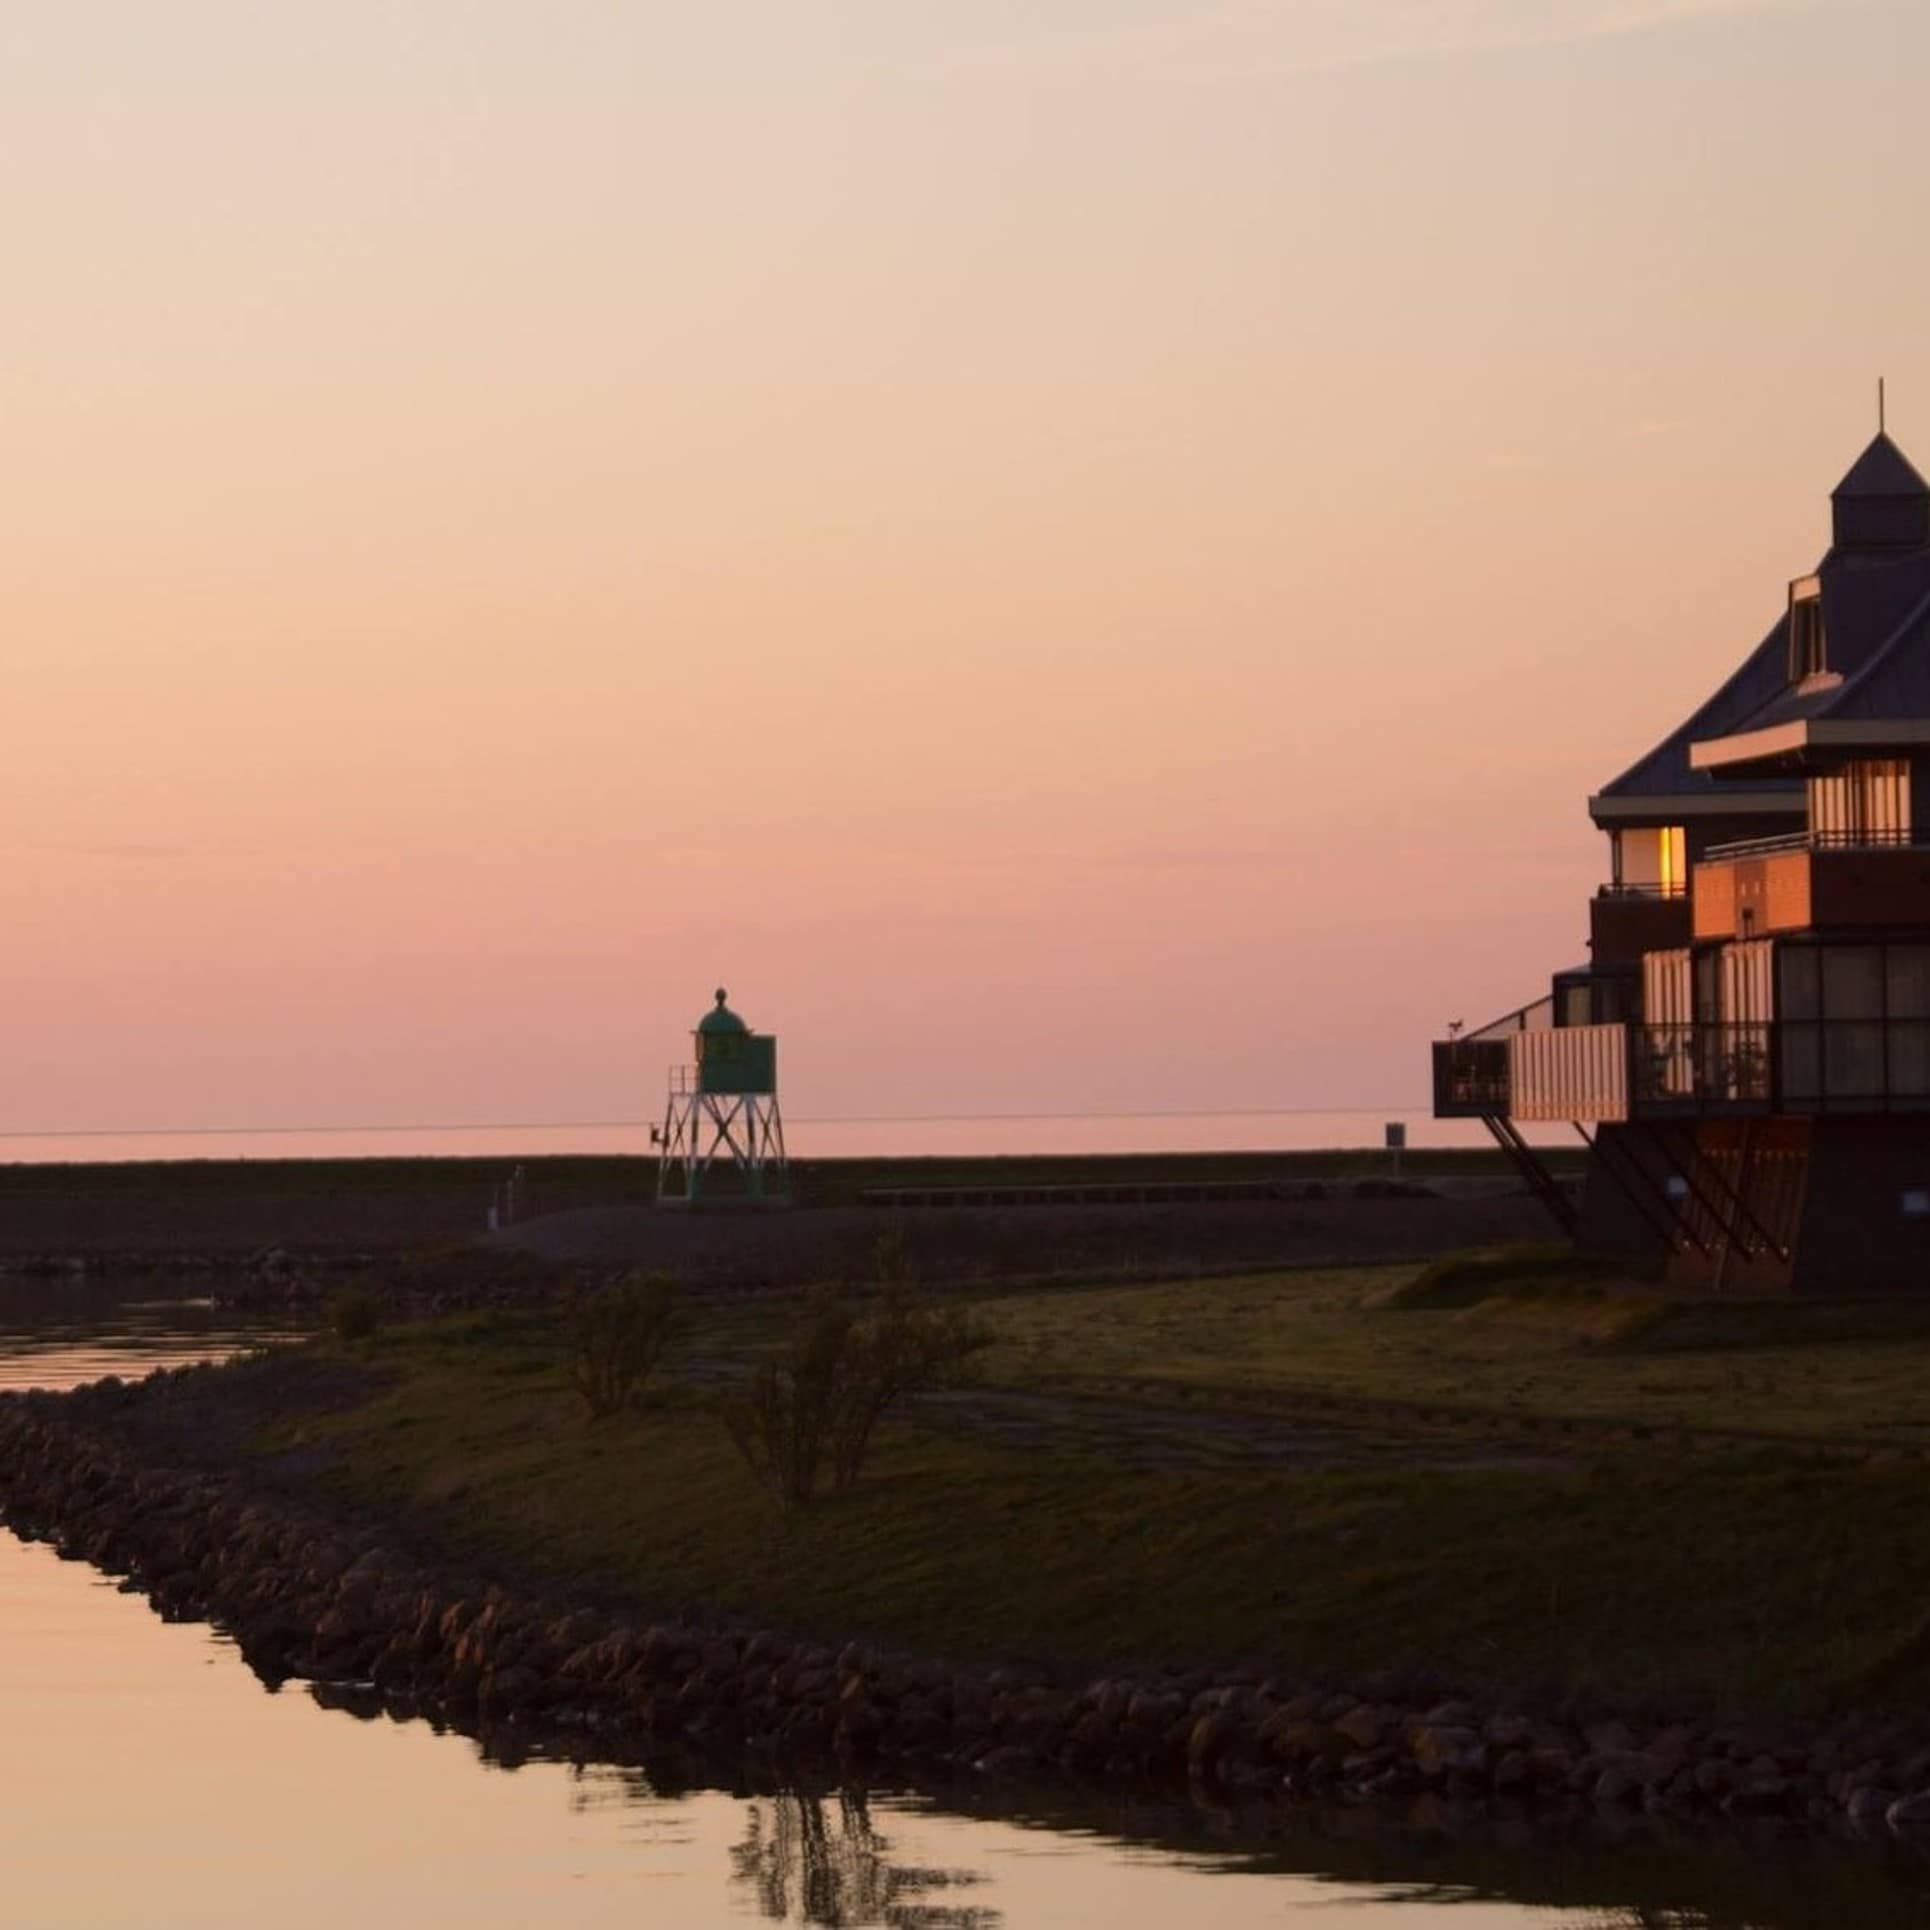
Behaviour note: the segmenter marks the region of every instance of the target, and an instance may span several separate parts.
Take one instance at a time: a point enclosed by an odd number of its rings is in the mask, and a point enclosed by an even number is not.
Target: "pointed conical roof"
[[[1930,485],[1885,432],[1879,432],[1866,448],[1832,492],[1833,501],[1851,498],[1889,498],[1930,496]]]

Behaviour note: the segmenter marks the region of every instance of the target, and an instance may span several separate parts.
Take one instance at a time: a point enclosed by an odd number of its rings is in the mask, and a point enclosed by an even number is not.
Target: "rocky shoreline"
[[[1930,1824],[1930,1728],[1920,1721],[1859,1719],[1804,1726],[1710,1727],[1583,1712],[1484,1707],[1424,1681],[1298,1685],[1247,1671],[1166,1668],[1070,1684],[1037,1667],[963,1669],[850,1643],[838,1648],[761,1629],[644,1619],[624,1603],[462,1571],[381,1525],[333,1515],[273,1475],[247,1480],[213,1460],[159,1456],[127,1423],[178,1373],[134,1388],[110,1381],[70,1394],[0,1396],[0,1521],[125,1581],[167,1618],[220,1624],[264,1680],[305,1678],[369,1709],[431,1719],[476,1735],[500,1756],[556,1747],[585,1759],[634,1761],[667,1746],[811,1766],[1023,1784],[1064,1776],[1120,1787],[1185,1787],[1216,1801],[1444,1806],[1565,1826],[1590,1816],[1718,1823],[1739,1819],[1781,1830],[1916,1839]]]
[[[0,1255],[0,1276],[32,1279],[73,1278],[194,1278],[243,1283],[270,1294],[292,1295],[317,1290],[325,1277],[365,1272],[376,1264],[377,1255],[362,1251],[264,1249],[250,1254],[162,1247],[94,1251],[48,1250]]]

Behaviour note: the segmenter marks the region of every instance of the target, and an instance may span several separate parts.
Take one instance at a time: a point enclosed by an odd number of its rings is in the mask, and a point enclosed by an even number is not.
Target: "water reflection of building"
[[[1590,800],[1591,817],[1610,839],[1610,877],[1591,903],[1589,963],[1555,975],[1550,994],[1493,1024],[1435,1046],[1435,1115],[1481,1118],[1586,1245],[1667,1255],[1673,1278],[1699,1286],[1827,1289],[1913,1283],[1930,1263],[1930,486],[1881,432],[1832,493],[1832,544],[1818,565],[1788,583],[1782,617],[1707,701],[1656,748]],[[1593,1149],[1580,1213],[1549,1180],[1519,1125],[1571,1121]]]
[[[833,1799],[789,1794],[753,1800],[747,1805],[745,1835],[732,1852],[733,1881],[755,1896],[757,1910],[766,1920],[828,1927],[886,1925],[896,1930],[991,1930],[1003,1920],[997,1909],[930,1899],[933,1894],[967,1887],[981,1880],[975,1873],[893,1864],[889,1859],[890,1842],[876,1830],[864,1795],[848,1792]]]

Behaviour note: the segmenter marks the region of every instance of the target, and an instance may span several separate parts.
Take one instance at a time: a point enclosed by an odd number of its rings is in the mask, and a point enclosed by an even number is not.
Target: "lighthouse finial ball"
[[[727,988],[720,987],[715,990],[715,1003],[721,1008],[726,1004],[727,996]]]

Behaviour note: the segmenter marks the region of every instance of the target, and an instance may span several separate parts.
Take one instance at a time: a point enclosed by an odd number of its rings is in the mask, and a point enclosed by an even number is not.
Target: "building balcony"
[[[1726,1113],[1760,1113],[1775,1109],[1777,1082],[1774,1075],[1778,1028],[1767,1022],[1646,1025],[1630,1028],[1630,1080],[1635,1116],[1649,1118]]]
[[[1521,1121],[1590,1123],[1754,1115],[1871,1115],[1930,1112],[1930,1017],[1895,1017],[1882,1019],[1647,1025],[1612,1024],[1525,1030],[1501,1038],[1455,1039],[1434,1045],[1435,1109],[1437,1117],[1506,1117]]]
[[[1747,938],[1812,929],[1870,929],[1930,926],[1930,844],[1858,834],[1809,832],[1716,847],[1693,869],[1693,937],[1698,940]]]
[[[1512,1111],[1508,1040],[1476,1037],[1434,1042],[1433,1047],[1433,1114],[1437,1118],[1509,1117]]]
[[[1551,995],[1517,1009],[1472,1033],[1433,1043],[1433,1109],[1435,1118],[1509,1116],[1511,1109],[1509,1041],[1520,1033],[1553,1029],[1555,1016],[1554,1000]]]
[[[1653,886],[1607,885],[1600,890],[1590,905],[1590,952],[1596,968],[1634,965],[1645,952],[1686,947],[1692,936],[1691,900],[1686,890],[1667,891]]]
[[[1478,1035],[1434,1044],[1434,1109],[1436,1117],[1503,1117],[1532,1121],[1595,1121],[1627,1117],[1628,1063],[1627,1028],[1620,1024],[1523,1026],[1496,1037],[1491,1027]]]
[[[1749,1113],[1862,1115],[1930,1111],[1930,1018],[1892,1017],[1643,1027],[1637,1029],[1634,1064],[1634,1108],[1637,1116],[1665,1117],[1674,1114]]]

